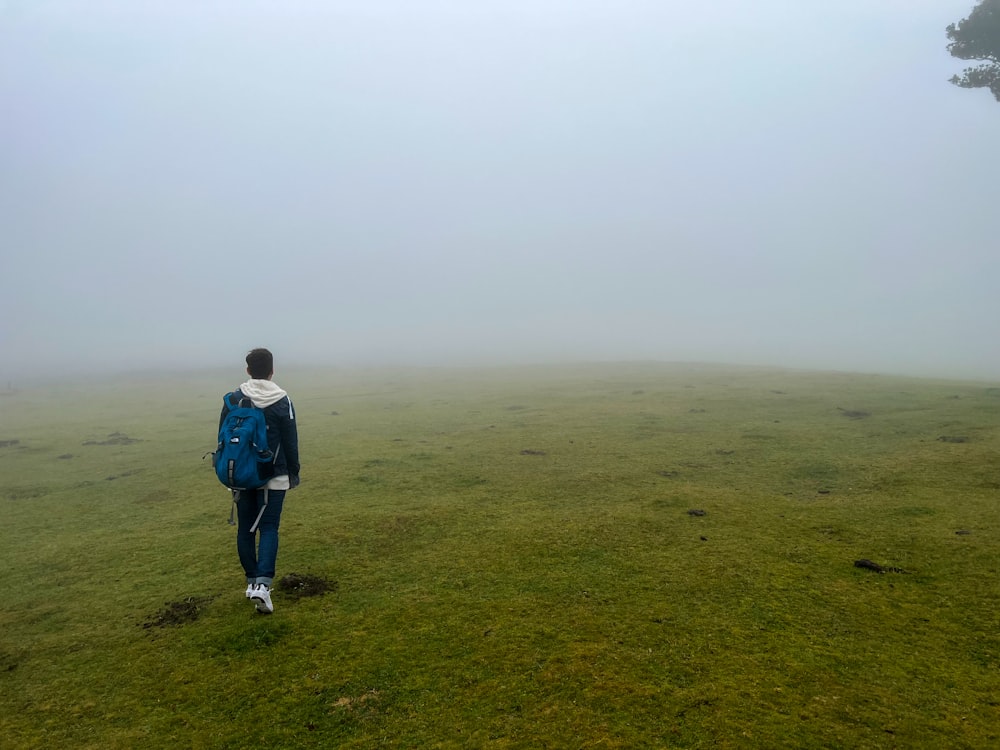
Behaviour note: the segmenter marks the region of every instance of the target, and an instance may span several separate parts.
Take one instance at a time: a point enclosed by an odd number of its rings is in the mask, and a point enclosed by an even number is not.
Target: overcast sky
[[[944,27],[968,15],[975,0],[721,0],[235,1],[0,0],[0,375],[239,364],[248,347],[268,346],[281,363],[494,363],[640,359],[701,361],[1000,379],[1000,259],[997,224],[1000,106],[988,92],[960,90],[946,81],[964,65],[947,55]]]

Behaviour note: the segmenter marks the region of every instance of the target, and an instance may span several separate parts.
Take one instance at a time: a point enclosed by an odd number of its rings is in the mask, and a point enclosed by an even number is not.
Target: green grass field
[[[0,546],[5,572],[0,611],[0,745],[6,748],[433,748],[987,748],[1000,744],[1000,388],[997,384],[705,366],[633,365],[485,370],[293,371],[276,376],[296,401],[304,481],[286,500],[277,573],[318,576],[332,585],[325,595],[297,598],[277,590],[274,616],[257,615],[245,598],[226,492],[201,456],[213,448],[222,393],[241,381],[235,372],[27,388],[0,395]],[[853,564],[862,558],[892,570],[880,574]]]

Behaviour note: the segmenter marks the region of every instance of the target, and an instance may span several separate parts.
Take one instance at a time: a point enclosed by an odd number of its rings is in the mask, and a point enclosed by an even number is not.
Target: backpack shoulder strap
[[[226,394],[223,399],[226,406],[231,410],[235,408],[251,407],[255,406],[249,397],[243,396],[241,392],[237,391],[233,391]]]

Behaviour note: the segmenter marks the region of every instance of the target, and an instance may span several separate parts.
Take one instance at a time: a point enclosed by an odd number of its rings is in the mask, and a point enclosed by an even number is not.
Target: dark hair
[[[246,360],[248,372],[251,378],[258,379],[268,379],[273,373],[273,355],[267,348],[255,348],[246,354]]]

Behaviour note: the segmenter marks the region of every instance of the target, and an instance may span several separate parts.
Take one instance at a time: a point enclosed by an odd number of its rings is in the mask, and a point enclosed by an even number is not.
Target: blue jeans
[[[257,518],[265,499],[265,489],[256,490],[241,490],[237,504],[238,529],[237,534],[237,548],[240,560],[249,584],[264,584],[270,587],[274,579],[278,544],[278,529],[286,490],[267,490],[266,495],[267,503],[255,533],[250,530]],[[259,546],[256,540],[259,532]]]

